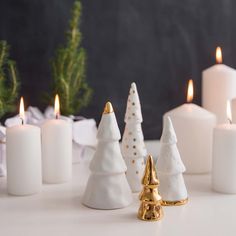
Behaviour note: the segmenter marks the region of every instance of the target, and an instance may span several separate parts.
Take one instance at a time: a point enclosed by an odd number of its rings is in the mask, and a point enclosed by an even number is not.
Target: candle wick
[[[59,119],[59,115],[60,114],[56,113],[56,119]]]
[[[228,118],[229,124],[232,124],[232,120]]]
[[[21,116],[20,118],[21,120],[21,124],[24,125],[24,120]]]

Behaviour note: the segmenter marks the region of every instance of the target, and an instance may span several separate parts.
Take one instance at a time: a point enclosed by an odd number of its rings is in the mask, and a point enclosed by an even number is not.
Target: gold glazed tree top
[[[159,181],[157,177],[155,166],[153,162],[153,158],[150,154],[147,159],[146,164],[144,175],[142,181],[142,185],[144,186],[142,191],[140,194],[139,198],[141,202],[140,207],[138,213],[138,218],[142,220],[149,221],[156,221],[160,220],[163,216],[163,211],[161,205],[161,197],[158,192],[158,189]]]
[[[114,112],[113,109],[111,102],[107,102],[104,109],[103,114],[108,114]]]

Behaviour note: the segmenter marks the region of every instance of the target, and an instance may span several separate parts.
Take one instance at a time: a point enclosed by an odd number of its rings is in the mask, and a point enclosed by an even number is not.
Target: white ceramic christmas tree
[[[159,192],[162,197],[162,205],[181,205],[187,203],[188,197],[183,175],[182,173],[185,172],[185,167],[182,161],[176,144],[177,140],[176,136],[170,117],[168,117],[165,119],[163,131],[161,138],[160,153],[157,161],[157,165],[158,175],[160,182]]]
[[[146,148],[144,143],[144,139],[141,124],[143,120],[142,118],[141,107],[139,97],[135,83],[132,83],[131,86],[127,103],[125,118],[125,122],[126,124],[122,140],[122,147],[121,145],[122,154],[125,160],[127,166],[127,170],[126,175],[131,188],[133,192],[140,192],[142,188],[141,183],[141,179],[142,179],[145,166],[144,159],[147,153]]]
[[[108,102],[105,107],[100,124],[99,124],[97,136],[98,142],[97,148],[93,158],[90,165],[91,174],[89,178],[83,198],[83,203],[87,206],[92,208],[101,209],[113,209],[122,208],[128,206],[132,201],[132,193],[129,185],[126,178],[125,173],[127,169],[121,153],[119,143],[119,139],[121,138],[115,115],[112,106],[110,102]]]

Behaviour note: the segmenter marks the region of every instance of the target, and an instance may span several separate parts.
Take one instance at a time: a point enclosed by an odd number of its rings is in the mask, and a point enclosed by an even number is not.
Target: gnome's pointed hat
[[[121,137],[119,128],[117,123],[115,114],[111,103],[109,102],[107,102],[105,106],[103,114],[98,128],[97,139],[106,141],[107,140],[120,140]]]
[[[151,186],[155,186],[155,187],[159,185],[159,181],[157,177],[156,171],[152,156],[150,155],[149,155],[146,162],[146,165],[143,178],[142,179],[142,183],[143,185],[151,187]]]
[[[174,128],[173,127],[171,119],[169,116],[167,116],[164,121],[164,125],[162,134],[161,139],[161,143],[172,144],[177,143],[177,139]]]
[[[129,94],[128,98],[126,111],[125,120],[126,123],[137,123],[135,122],[141,123],[143,119],[142,118],[141,107],[138,93],[137,88],[135,83],[133,82],[131,85]]]

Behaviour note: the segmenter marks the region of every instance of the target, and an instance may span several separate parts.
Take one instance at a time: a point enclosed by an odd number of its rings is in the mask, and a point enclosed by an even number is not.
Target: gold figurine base
[[[180,206],[186,204],[188,202],[188,198],[187,198],[183,200],[173,201],[168,201],[162,200],[161,203],[162,206]]]
[[[141,203],[141,205],[138,212],[138,217],[140,220],[147,221],[158,221],[162,219],[163,217],[163,211],[161,205],[152,204],[146,203]]]

